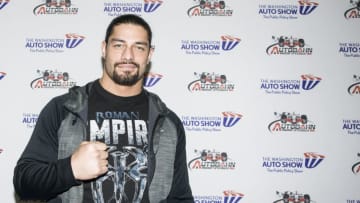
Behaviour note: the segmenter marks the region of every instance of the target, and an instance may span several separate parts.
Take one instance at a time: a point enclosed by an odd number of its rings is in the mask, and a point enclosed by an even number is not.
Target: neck
[[[139,80],[136,84],[132,86],[128,86],[120,85],[116,83],[111,80],[105,80],[104,78],[100,78],[99,82],[102,87],[109,92],[115,95],[123,97],[126,97],[138,95],[141,93],[142,89],[142,80]]]

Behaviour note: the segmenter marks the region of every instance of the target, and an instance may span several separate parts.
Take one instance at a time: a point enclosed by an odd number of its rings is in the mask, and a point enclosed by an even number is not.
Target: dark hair
[[[123,14],[125,15],[121,15],[113,19],[107,28],[105,38],[105,42],[108,43],[109,38],[113,31],[114,27],[114,26],[122,24],[131,24],[138,25],[144,28],[147,32],[149,44],[150,47],[151,45],[152,37],[152,33],[151,29],[149,25],[144,19],[137,15],[133,14]]]

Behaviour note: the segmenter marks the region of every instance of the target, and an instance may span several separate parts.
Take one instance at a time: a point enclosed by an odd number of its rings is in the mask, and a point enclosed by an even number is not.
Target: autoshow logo
[[[353,164],[352,168],[351,168],[353,173],[356,175],[360,174],[360,161],[356,162],[355,164]],[[357,156],[360,157],[360,153],[358,153]]]
[[[195,0],[193,1],[197,3],[195,5],[188,9],[187,13],[189,17],[198,16],[232,16],[233,12],[233,11],[227,4],[224,0]]]
[[[222,74],[214,73],[215,72],[211,73],[206,72],[198,73],[195,72],[194,74],[197,79],[189,83],[188,88],[189,92],[209,91],[234,91],[235,87],[235,86],[232,82],[228,81],[226,75]]]
[[[260,89],[266,90],[265,91],[265,93],[270,94],[278,94],[291,95],[300,94],[302,90],[307,91],[311,90],[317,86],[320,83],[321,79],[320,77],[314,76],[310,74],[303,74],[305,75],[301,75],[301,80],[283,79],[261,79],[260,82],[261,82]]]
[[[307,115],[303,114],[293,113],[286,113],[288,112],[279,113],[275,112],[274,115],[279,118],[272,122],[268,125],[268,128],[270,132],[314,132],[316,128],[316,125],[311,121],[309,121]]]
[[[4,8],[10,1],[11,0],[0,0],[0,10]]]
[[[223,192],[224,194],[224,203],[238,203],[244,196],[244,194],[231,190],[228,190]]]
[[[23,113],[22,122],[27,128],[34,128],[38,119],[39,115],[40,114],[30,113]]]
[[[351,42],[341,42],[343,43],[339,43],[340,49],[339,47],[339,52],[341,55],[342,53],[344,57],[360,57],[360,43],[358,42],[353,43]]]
[[[360,135],[360,120],[350,119],[343,119],[343,125],[342,129],[345,131],[350,135]]]
[[[6,75],[6,73],[4,72],[0,72],[0,80],[2,80]]]
[[[63,38],[56,39],[46,38],[26,38],[26,41],[25,48],[29,49],[30,52],[43,53],[60,53],[64,52],[65,49],[71,49],[75,48],[81,43],[82,43],[85,38],[84,36],[72,33],[67,33],[69,34],[65,34],[65,39]]]
[[[298,5],[292,4],[283,4],[279,5],[269,4],[263,4],[259,5],[259,9],[258,14],[263,16],[266,19],[283,19],[287,20],[298,19],[299,14],[300,15],[308,15],[314,11],[318,6],[319,4],[316,2],[312,2],[308,0],[300,0],[299,2],[298,0]]]
[[[33,89],[42,89],[63,88],[70,88],[76,85],[76,82],[71,79],[68,72],[61,72],[57,70],[45,69],[47,70],[40,71],[42,70],[37,70],[37,74],[40,76],[36,78],[30,83],[30,87]]]
[[[304,39],[302,38],[297,38],[292,36],[288,37],[286,36],[282,36],[278,37],[272,36],[272,38],[275,42],[266,48],[266,53],[269,55],[311,55],[313,51],[313,49],[306,44]]]
[[[223,127],[228,128],[235,126],[236,123],[243,117],[241,114],[232,112],[222,112],[223,117],[219,116],[183,116],[181,117],[183,125],[187,131],[191,131],[210,132],[217,132],[221,131]]]
[[[164,2],[160,0],[144,0],[144,11],[148,13],[153,12]]]
[[[235,203],[239,203],[240,201],[244,196],[244,194],[237,192],[233,190],[225,190],[227,191],[223,191],[223,196],[217,195],[219,196],[210,195],[212,196],[206,195],[198,195],[200,196],[194,195],[194,197],[195,203]]]
[[[194,150],[194,151],[197,156],[191,160],[190,160],[188,164],[188,168],[191,170],[202,169],[221,169],[226,170],[231,169],[231,170],[235,169],[235,167],[236,163],[230,159],[228,157],[228,153],[226,152],[222,152],[214,150]]]
[[[349,91],[347,92],[351,95],[360,95],[360,76],[356,75],[353,75],[354,83],[349,86],[347,91]]]
[[[114,16],[112,17],[119,16],[125,14],[135,14],[140,15],[144,12],[147,13],[151,13],[158,9],[161,5],[164,2],[160,0],[144,0],[144,1],[140,3],[135,1],[129,2],[104,2],[104,10],[103,8],[104,13],[108,15],[109,16]]]
[[[33,9],[33,14],[37,16],[38,15],[74,15],[78,14],[79,8],[73,6],[72,0],[42,0],[45,2],[37,6]]]
[[[360,0],[350,0],[351,8],[347,9],[344,13],[344,17],[347,19],[349,19],[360,18]]]
[[[159,81],[163,76],[159,74],[153,73],[149,72],[151,73],[146,74],[148,75],[144,78],[144,86],[147,87],[152,87],[159,82]]]
[[[282,192],[276,191],[277,197],[278,195],[280,199],[274,201],[273,203],[284,203],[282,202],[291,203],[309,203],[313,201],[311,199],[309,194],[305,194],[297,192],[298,191],[293,192],[289,191]]]
[[[263,157],[262,160],[262,167],[266,169],[268,172],[283,173],[291,173],[293,174],[302,173],[307,169],[313,169],[315,168],[324,160],[325,156],[317,153],[311,152],[306,152],[305,154],[304,152],[304,157]]]
[[[220,55],[221,51],[230,51],[234,49],[240,42],[241,40],[240,38],[228,35],[222,35],[220,40],[207,41],[205,40],[181,40],[181,50],[185,51],[185,54],[192,55]]]

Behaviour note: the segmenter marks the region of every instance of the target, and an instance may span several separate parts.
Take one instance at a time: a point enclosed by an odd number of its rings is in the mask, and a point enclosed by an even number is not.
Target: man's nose
[[[131,46],[127,46],[124,50],[122,54],[122,58],[128,60],[133,60],[134,58],[134,54],[133,50]]]

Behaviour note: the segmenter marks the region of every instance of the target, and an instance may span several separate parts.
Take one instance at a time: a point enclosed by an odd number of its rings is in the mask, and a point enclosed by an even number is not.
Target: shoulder
[[[145,90],[146,94],[147,94],[149,99],[149,103],[150,107],[155,109],[159,114],[170,118],[175,121],[178,120],[180,120],[174,111],[171,110],[159,96],[155,93]]]
[[[72,110],[71,107],[73,107],[76,102],[77,106],[79,102],[85,100],[80,98],[86,98],[87,92],[89,89],[92,83],[89,83],[83,86],[75,86],[69,89],[67,92],[60,95],[54,97],[48,101],[48,102],[43,109],[44,112],[49,113],[55,113],[62,114],[66,111],[68,110]]]
[[[165,104],[165,102],[156,94],[151,92],[147,92],[148,96],[149,94],[149,99],[150,105],[153,105],[152,108],[155,108],[159,115],[170,120],[175,126],[178,130],[182,131],[183,129],[182,121],[181,120],[177,114]]]
[[[76,86],[69,89],[69,92],[63,95],[59,96],[61,98],[58,98],[64,102],[63,104],[65,108],[73,112],[80,112],[86,105],[88,96],[89,96],[92,87],[94,83],[93,81],[92,81],[83,86]]]

